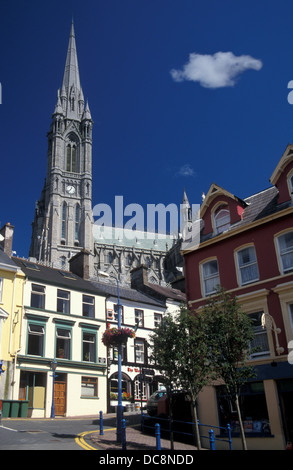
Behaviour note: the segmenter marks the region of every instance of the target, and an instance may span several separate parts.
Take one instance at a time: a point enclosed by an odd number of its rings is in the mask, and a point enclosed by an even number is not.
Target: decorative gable
[[[278,203],[280,204],[284,202],[292,200],[293,196],[293,145],[289,143],[270,179],[270,181],[279,191],[279,196]]]
[[[200,213],[201,218],[204,222],[204,230],[203,234],[208,234],[210,233],[219,234],[229,229],[230,225],[233,225],[241,220],[244,209],[247,205],[244,201],[214,183],[213,182],[201,206]]]

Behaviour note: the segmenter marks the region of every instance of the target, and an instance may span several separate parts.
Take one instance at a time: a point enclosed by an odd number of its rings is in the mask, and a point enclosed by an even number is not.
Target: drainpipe
[[[11,315],[10,335],[9,342],[9,351],[8,351],[11,356],[12,356],[11,351],[12,332],[13,324],[14,311],[15,303],[15,288],[17,272],[19,270],[17,270],[14,275],[13,288],[12,306]]]

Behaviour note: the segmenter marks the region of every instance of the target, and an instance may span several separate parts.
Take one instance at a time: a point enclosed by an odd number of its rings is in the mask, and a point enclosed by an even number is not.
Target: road
[[[57,418],[53,419],[3,419],[0,428],[0,450],[94,450],[98,448],[92,442],[90,438],[91,433],[99,430],[99,422],[98,418],[86,419],[68,419]]]
[[[90,435],[95,432],[99,432],[99,417],[93,417],[89,418],[71,418],[39,419],[6,418],[2,420],[0,427],[0,450],[99,450],[97,446],[90,440]],[[116,427],[116,419],[115,415],[108,415],[104,417],[104,429]],[[130,412],[126,418],[128,424],[135,424],[140,422],[140,414]]]

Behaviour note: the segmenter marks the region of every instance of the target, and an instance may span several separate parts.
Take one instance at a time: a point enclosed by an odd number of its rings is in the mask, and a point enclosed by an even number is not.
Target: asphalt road
[[[90,432],[99,431],[99,422],[98,418],[86,419],[68,419],[56,418],[54,419],[3,419],[0,428],[0,450],[92,450],[96,448],[90,439]],[[110,421],[108,425],[112,425]]]
[[[90,434],[94,432],[99,432],[99,417],[93,417],[84,419],[80,418],[30,419],[24,419],[20,418],[16,419],[3,418],[0,427],[0,450],[98,450],[98,447],[94,444],[90,438]],[[115,415],[109,416],[104,418],[104,429],[111,428],[116,426],[116,420]],[[131,414],[124,414],[128,424],[135,424],[140,422],[140,414]]]

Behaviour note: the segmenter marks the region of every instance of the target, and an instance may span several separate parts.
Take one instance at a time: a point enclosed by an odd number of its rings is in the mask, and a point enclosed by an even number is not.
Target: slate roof
[[[96,281],[86,280],[70,272],[46,266],[20,258],[13,258],[13,260],[21,269],[29,279],[36,282],[49,284],[64,288],[86,292],[96,295],[100,295],[106,297],[110,295],[117,298],[117,284],[108,284]],[[159,307],[164,307],[165,303],[146,294],[140,292],[134,289],[123,287],[119,287],[120,298],[130,300],[134,302],[149,304]]]
[[[15,269],[17,268],[17,266],[11,258],[0,248],[0,266],[3,265],[3,267],[7,266],[8,268]]]
[[[229,232],[249,224],[255,221],[260,220],[270,215],[285,209],[291,205],[292,205],[291,201],[286,202],[282,204],[278,204],[278,190],[274,185],[262,191],[244,199],[244,201],[247,205],[244,209],[243,215],[241,220],[230,227]],[[201,234],[201,242],[202,242],[216,237],[220,235],[211,233],[206,235]],[[203,220],[201,223],[201,230],[204,225]]]

